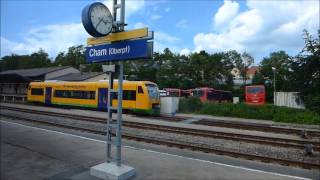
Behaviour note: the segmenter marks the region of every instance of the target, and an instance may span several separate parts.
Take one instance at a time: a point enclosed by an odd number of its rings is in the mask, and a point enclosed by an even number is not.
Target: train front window
[[[247,91],[250,95],[251,94],[263,93],[263,88],[261,87],[248,87]]]
[[[153,84],[146,84],[146,88],[147,86],[149,96],[153,99],[159,99],[159,91],[157,86]]]

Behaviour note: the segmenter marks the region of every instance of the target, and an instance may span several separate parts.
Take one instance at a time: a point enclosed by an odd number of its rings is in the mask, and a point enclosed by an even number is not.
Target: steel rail
[[[123,134],[122,136],[127,139],[131,140],[132,139],[138,141],[142,141],[148,143],[164,145],[171,147],[175,147],[185,149],[190,149],[194,151],[199,151],[207,153],[212,153],[220,155],[224,155],[238,158],[242,158],[250,160],[257,160],[268,163],[277,163],[283,165],[289,166],[300,167],[307,169],[320,169],[320,164],[316,163],[296,161],[292,160],[273,158],[259,155],[249,154],[225,150],[216,149],[205,145],[197,144],[199,145],[185,143],[174,141],[170,141],[162,139],[156,139],[152,137],[139,136],[135,135]],[[51,126],[58,127],[69,129],[82,131],[95,134],[106,135],[106,132],[87,128],[71,126],[71,125],[55,123],[41,120],[37,120],[30,118],[14,116],[15,115],[1,115],[10,118],[17,118],[20,120]]]
[[[275,133],[288,134],[301,135],[304,131],[308,136],[319,137],[320,139],[320,129],[319,131],[310,129],[297,128],[293,128],[277,127],[269,125],[253,123],[240,122],[217,120],[205,118],[203,118],[199,121],[193,122],[193,124],[197,124],[210,126],[232,128],[236,128],[248,130],[254,130],[266,132],[271,132]],[[151,116],[153,118],[152,119],[168,121],[173,122],[177,122],[182,121],[188,119],[190,119],[190,117],[178,116],[173,117],[167,116],[156,116],[138,115],[136,114],[134,115],[140,118],[146,118],[150,119]],[[37,107],[38,106],[27,104],[31,106]],[[5,106],[8,107],[10,106]],[[46,106],[41,106],[44,107]]]
[[[304,149],[306,144],[310,144],[314,145],[314,150],[320,151],[320,142],[301,140],[288,139],[269,137],[241,134],[221,132],[212,131],[186,128],[169,126],[151,124],[125,121],[123,123],[124,126],[128,127],[153,130],[181,134],[191,135],[203,137],[207,137],[221,139],[236,141],[241,141],[250,143],[261,144],[276,146],[280,147],[291,148]],[[85,116],[74,115],[43,111],[29,109],[13,108],[11,107],[6,109],[14,110],[18,110],[21,112],[42,114],[52,116],[56,116],[78,120],[93,122],[100,123],[106,123],[105,119],[101,118],[96,118]]]
[[[292,134],[301,135],[303,132],[304,131],[309,135],[315,137],[320,137],[320,131],[308,129],[309,130],[292,128],[277,127],[269,125],[252,123],[239,122],[235,122],[229,121],[231,122],[220,120],[203,119],[201,120],[193,123],[195,124],[211,126],[217,126],[230,128],[230,127],[242,129],[251,130],[255,130],[267,132],[281,133],[286,134]]]

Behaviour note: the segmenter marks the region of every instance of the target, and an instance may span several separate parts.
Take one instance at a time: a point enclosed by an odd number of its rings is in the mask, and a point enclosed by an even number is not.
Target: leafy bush
[[[135,109],[131,110],[133,114],[144,115],[159,115],[160,111],[159,109],[152,109],[148,110],[140,109]]]
[[[232,94],[234,98],[235,97],[239,97],[239,101],[242,102],[245,100],[244,97],[244,86],[241,86],[237,89],[233,90]]]
[[[305,100],[304,102],[307,108],[318,113],[320,113],[320,93],[312,93],[314,94],[310,94],[304,98]]]
[[[320,124],[320,115],[317,113],[312,111],[283,107],[276,106],[269,104],[262,106],[252,106],[244,104],[230,104],[204,103],[201,108],[201,109],[194,111],[185,107],[184,110],[190,110],[185,112],[191,112],[200,114],[204,114],[220,116],[234,117],[254,119],[270,120],[278,122],[294,123],[307,124]],[[185,104],[181,102],[181,106],[185,106]]]
[[[195,112],[201,109],[202,105],[202,104],[199,98],[194,97],[190,97],[188,98],[180,99],[179,104],[179,112],[182,112],[186,113],[191,112]]]

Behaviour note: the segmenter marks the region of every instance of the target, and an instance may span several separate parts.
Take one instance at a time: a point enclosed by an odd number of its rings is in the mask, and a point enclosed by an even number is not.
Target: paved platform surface
[[[210,126],[194,124],[187,124],[183,122],[173,122],[157,120],[148,118],[147,116],[145,117],[136,117],[138,116],[124,114],[123,116],[123,120],[126,121],[139,122],[153,124],[171,126],[176,127],[180,127],[194,129],[201,129],[210,131],[221,132],[225,132],[241,134],[248,134],[252,135],[272,137],[277,138],[292,139],[301,140],[300,136],[295,135],[291,135],[271,133],[265,132],[246,130],[241,129],[227,128]],[[29,109],[33,109],[45,111],[62,113],[69,114],[80,115],[94,117],[105,118],[107,117],[107,113],[105,112],[89,110],[73,109],[65,109],[52,107],[38,106],[33,106],[29,105],[21,104],[1,103],[4,105],[14,107],[24,108]],[[209,116],[201,115],[189,115],[187,116],[191,117],[195,116],[201,118],[205,118]],[[229,118],[226,117],[225,116],[224,120]]]
[[[59,180],[69,179],[76,180],[95,180],[98,179],[89,175],[89,168],[97,164],[102,163],[105,156],[105,143],[102,141],[48,130],[31,127],[10,122],[0,121],[1,129],[1,179],[15,180],[16,179],[30,179],[34,180],[38,179]],[[306,179],[296,176],[291,176],[250,169],[238,166],[229,165],[191,158],[163,153],[156,152],[151,150],[141,149],[127,146],[123,148],[123,163],[136,168],[137,174],[133,179],[215,179],[223,180],[233,179],[285,179]],[[312,178],[317,179],[320,177],[318,173],[310,172]],[[293,168],[294,173],[300,171]]]

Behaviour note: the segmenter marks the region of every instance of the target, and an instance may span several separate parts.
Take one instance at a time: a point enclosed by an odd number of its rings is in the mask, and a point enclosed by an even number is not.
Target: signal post
[[[121,0],[120,5],[117,0],[113,0],[113,14],[111,14],[108,8],[103,4],[99,2],[92,3],[84,8],[82,12],[82,22],[85,29],[93,38],[87,38],[86,56],[87,62],[91,63],[102,62],[109,62],[109,65],[103,65],[103,70],[109,75],[107,102],[108,102],[107,113],[107,124],[106,153],[107,155],[106,162],[95,166],[90,169],[91,175],[104,179],[127,179],[135,175],[135,171],[133,167],[128,166],[121,164],[122,111],[123,79],[124,64],[122,63],[126,60],[145,59],[151,59],[153,52],[153,41],[149,41],[153,39],[153,33],[148,32],[147,28],[138,29],[129,31],[125,31],[125,0]],[[118,85],[118,89],[114,89],[114,75],[117,69],[119,70]],[[112,101],[117,93],[118,106],[116,107],[112,106]],[[117,115],[117,123],[112,122],[112,116],[115,112]],[[114,145],[116,150],[114,158],[112,155],[112,145]],[[113,136],[113,132],[115,132],[115,137]],[[115,63],[118,63],[117,68]]]

